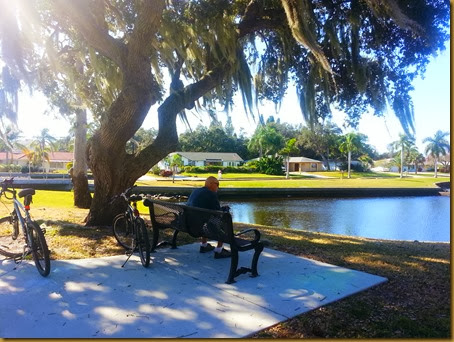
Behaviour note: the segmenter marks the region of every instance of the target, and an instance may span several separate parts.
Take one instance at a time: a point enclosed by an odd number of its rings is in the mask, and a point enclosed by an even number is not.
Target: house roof
[[[69,162],[74,160],[74,156],[73,152],[53,152],[49,153],[49,158],[51,162]]]
[[[321,163],[321,161],[308,158],[304,157],[290,157],[289,160],[290,163],[302,163],[306,162],[315,163]]]
[[[51,162],[68,162],[73,161],[74,157],[73,156],[73,152],[52,152],[50,153],[49,154],[49,158]],[[13,159],[16,160],[20,160],[24,158],[26,159],[26,157],[24,153],[20,153],[14,152],[13,155]],[[0,160],[6,160],[7,156],[9,161],[10,159],[11,161],[11,155],[10,151],[8,154],[5,152],[0,152]]]
[[[177,154],[189,160],[195,161],[208,160],[234,161],[241,162],[244,160],[236,153],[213,152],[175,152],[170,155]]]

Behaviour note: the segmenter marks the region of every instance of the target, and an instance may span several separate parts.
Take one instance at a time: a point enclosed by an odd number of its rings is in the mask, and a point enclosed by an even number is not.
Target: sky
[[[447,44],[447,49],[431,61],[427,68],[424,79],[418,78],[413,83],[415,90],[411,93],[413,100],[415,111],[416,144],[420,152],[424,153],[425,144],[421,141],[425,138],[434,136],[437,130],[450,131],[450,48]],[[69,121],[58,114],[50,112],[44,97],[36,92],[31,95],[26,91],[20,94],[19,101],[18,124],[24,138],[32,138],[38,135],[43,128],[48,128],[50,134],[57,138],[67,136],[70,126]],[[358,127],[358,132],[366,134],[369,138],[368,143],[375,147],[379,153],[387,152],[387,146],[392,142],[398,140],[398,135],[403,132],[399,122],[391,110],[383,116],[379,118],[369,114],[363,114]],[[295,92],[290,90],[283,101],[280,111],[276,114],[273,103],[263,104],[259,109],[265,120],[271,115],[283,122],[294,124],[304,123]],[[235,130],[239,134],[241,127],[247,136],[252,136],[257,124],[247,117],[244,111],[242,101],[238,100],[235,104],[234,110],[230,113]],[[192,128],[196,127],[199,122],[205,125],[210,125],[208,115],[187,113]],[[153,106],[143,125],[144,128],[157,128],[157,106]],[[338,126],[342,128],[344,114],[336,113],[332,119]],[[227,117],[225,113],[219,112],[218,117],[224,124]],[[179,122],[177,131],[182,134],[186,127]],[[345,129],[344,134],[352,130]]]

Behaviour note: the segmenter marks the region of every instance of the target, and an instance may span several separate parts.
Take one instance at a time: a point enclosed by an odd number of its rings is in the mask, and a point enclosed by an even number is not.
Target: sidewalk
[[[137,256],[130,259],[124,268],[120,267],[126,259],[125,255],[104,258],[58,261],[51,262],[51,273],[46,279],[40,276],[32,262],[25,262],[19,265],[9,260],[0,260],[0,338],[176,338],[185,337],[196,338],[245,337],[275,324],[384,282],[386,278],[318,262],[265,248],[259,260],[258,269],[260,276],[254,279],[246,275],[239,275],[235,284],[225,285],[230,259],[214,259],[212,253],[198,254],[198,244],[192,244],[173,249],[161,249],[152,255],[152,262],[148,269],[143,268]],[[240,254],[240,266],[247,266],[251,259],[253,250]]]

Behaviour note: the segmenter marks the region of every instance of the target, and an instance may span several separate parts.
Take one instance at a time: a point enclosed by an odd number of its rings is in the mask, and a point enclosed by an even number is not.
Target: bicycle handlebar
[[[13,197],[9,198],[6,194],[6,192],[8,192],[14,195],[15,194],[15,190],[13,189],[8,189],[8,188],[13,186],[14,177],[12,177],[8,179],[5,179],[1,182],[0,183],[1,188],[0,192],[0,196],[3,195],[8,199],[10,200],[14,198]]]
[[[129,198],[133,197],[131,195],[132,190],[136,187],[138,186],[134,185],[129,188],[128,188],[122,193],[113,197],[111,203],[118,197],[122,197],[125,201],[129,202],[131,199]],[[138,200],[140,200],[139,198]]]

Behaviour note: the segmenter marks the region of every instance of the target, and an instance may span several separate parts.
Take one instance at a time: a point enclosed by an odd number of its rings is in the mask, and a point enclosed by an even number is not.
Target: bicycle
[[[142,265],[145,267],[149,267],[151,249],[146,225],[137,208],[137,202],[142,200],[141,195],[129,195],[134,187],[129,188],[119,195],[118,196],[124,199],[127,204],[125,212],[118,214],[113,221],[113,233],[117,241],[126,251],[128,257],[122,267],[124,266],[134,252],[138,251]]]
[[[40,274],[45,278],[50,272],[50,253],[44,236],[44,232],[41,228],[30,216],[30,206],[35,190],[30,188],[23,189],[18,192],[13,188],[13,183],[14,177],[1,181],[0,199],[3,195],[7,199],[13,201],[14,208],[10,215],[0,219],[0,254],[12,259],[17,263],[19,263],[31,254],[37,269]],[[22,231],[22,239],[18,240],[19,234],[19,224]],[[22,205],[17,198],[16,193],[19,198],[23,198],[24,204]],[[11,197],[6,196],[9,193]]]

